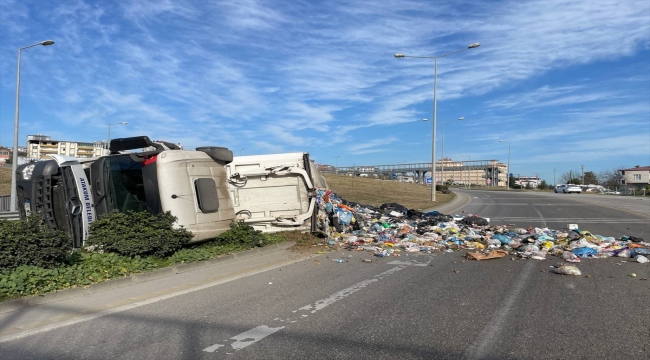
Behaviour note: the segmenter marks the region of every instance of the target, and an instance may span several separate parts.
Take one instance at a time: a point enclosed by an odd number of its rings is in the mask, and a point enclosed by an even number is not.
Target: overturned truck
[[[169,211],[179,219],[175,226],[182,226],[193,232],[193,243],[213,238],[228,230],[231,222],[237,220],[249,223],[255,228],[265,232],[296,229],[315,232],[317,211],[314,202],[314,188],[327,186],[306,153],[295,153],[234,158],[231,150],[223,147],[200,147],[193,151],[183,150],[173,144],[162,142],[153,142],[146,136],[110,140],[110,155],[86,159],[57,155],[51,160],[21,165],[17,170],[18,209],[23,219],[32,212],[40,215],[48,227],[65,231],[73,237],[73,247],[82,247],[89,234],[90,223],[98,217],[112,212],[145,211],[154,214]],[[145,149],[139,152],[129,152],[138,149]]]

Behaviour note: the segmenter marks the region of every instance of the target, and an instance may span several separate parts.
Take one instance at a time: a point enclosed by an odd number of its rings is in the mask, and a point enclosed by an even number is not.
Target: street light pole
[[[444,159],[445,161],[444,152],[444,124],[448,122],[454,120],[449,120],[442,122],[442,146],[441,165],[441,172],[442,184],[444,184],[446,180],[444,174],[445,166]],[[466,118],[460,117],[456,120],[462,121]]]
[[[462,49],[435,57],[429,56],[411,56],[399,53],[394,55],[394,57],[399,58],[409,57],[412,58],[423,58],[434,59],[434,86],[433,109],[433,115],[432,148],[432,161],[431,165],[432,169],[432,181],[431,200],[435,202],[436,198],[435,194],[436,190],[436,140],[437,110],[437,59],[444,57],[473,48],[479,47],[481,43],[477,43],[473,43]]]
[[[20,83],[20,72],[21,50],[40,45],[47,46],[54,44],[54,41],[50,40],[47,40],[18,49],[17,64],[16,90],[15,103],[14,135],[13,143],[12,164],[11,190],[10,191],[10,211],[16,211],[17,194],[16,187],[16,175],[18,155],[19,122],[19,105]]]
[[[338,158],[340,158],[340,156],[336,156],[334,157],[335,159],[335,174],[338,174],[338,167],[337,162],[338,164]]]
[[[111,141],[110,129],[112,125],[126,125],[129,123],[127,122],[118,122],[120,123],[116,123],[108,124],[108,133],[107,148],[110,152],[110,139]]]
[[[508,155],[507,174],[506,172],[507,180],[507,189],[509,192],[509,181],[510,175],[509,177],[510,165],[509,167],[510,161],[510,157],[511,143],[503,140],[499,140],[499,142],[506,143],[508,144],[508,150],[509,148]]]

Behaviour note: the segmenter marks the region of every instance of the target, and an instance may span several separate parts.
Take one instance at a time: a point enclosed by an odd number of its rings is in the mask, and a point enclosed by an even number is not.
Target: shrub
[[[179,249],[192,238],[192,233],[185,228],[172,228],[177,219],[169,212],[153,215],[146,212],[136,212],[130,211],[126,213],[114,212],[90,224],[90,235],[86,243],[89,246],[100,246],[103,250],[129,256],[142,256],[151,255],[160,257],[168,255]]]
[[[41,218],[37,214],[32,214],[25,220],[18,221],[0,220],[0,269],[16,268],[22,265],[32,265],[44,268],[51,268],[60,265],[70,255],[72,248],[72,239],[63,231],[49,229],[42,222]]]
[[[448,185],[436,185],[436,191],[440,192],[444,194],[449,194],[450,192],[448,188]]]
[[[216,238],[216,243],[233,245],[240,244],[250,247],[259,246],[264,246],[267,239],[262,232],[258,230],[254,230],[254,228],[242,222],[234,222],[230,224],[230,229]]]

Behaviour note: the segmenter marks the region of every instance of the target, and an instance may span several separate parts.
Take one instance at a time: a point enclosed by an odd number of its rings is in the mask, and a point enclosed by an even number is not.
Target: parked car
[[[555,189],[555,193],[563,193],[565,188],[568,186],[566,184],[562,184],[560,185],[556,185]]]
[[[580,194],[582,190],[580,186],[570,184],[563,188],[563,192],[566,193],[575,193]]]

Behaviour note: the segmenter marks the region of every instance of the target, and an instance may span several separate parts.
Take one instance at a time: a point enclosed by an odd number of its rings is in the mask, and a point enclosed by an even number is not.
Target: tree
[[[549,186],[546,182],[545,180],[541,180],[538,186],[538,189],[543,190],[545,190],[549,188]]]
[[[566,184],[574,184],[578,185],[582,183],[579,174],[572,172],[574,171],[570,171],[562,174],[560,178],[561,181]]]
[[[584,184],[598,184],[598,180],[596,175],[595,173],[591,171],[588,171],[584,173]]]
[[[511,175],[509,178],[509,187],[512,188],[516,188],[520,187],[516,184],[516,180],[515,177]]]
[[[5,159],[5,164],[12,164],[13,162],[13,161],[12,157],[8,157],[10,158]]]
[[[626,168],[623,166],[618,167],[611,170],[604,170],[599,173],[597,177],[599,184],[603,186],[610,187],[616,187],[620,185],[620,182],[623,177],[619,170]]]

